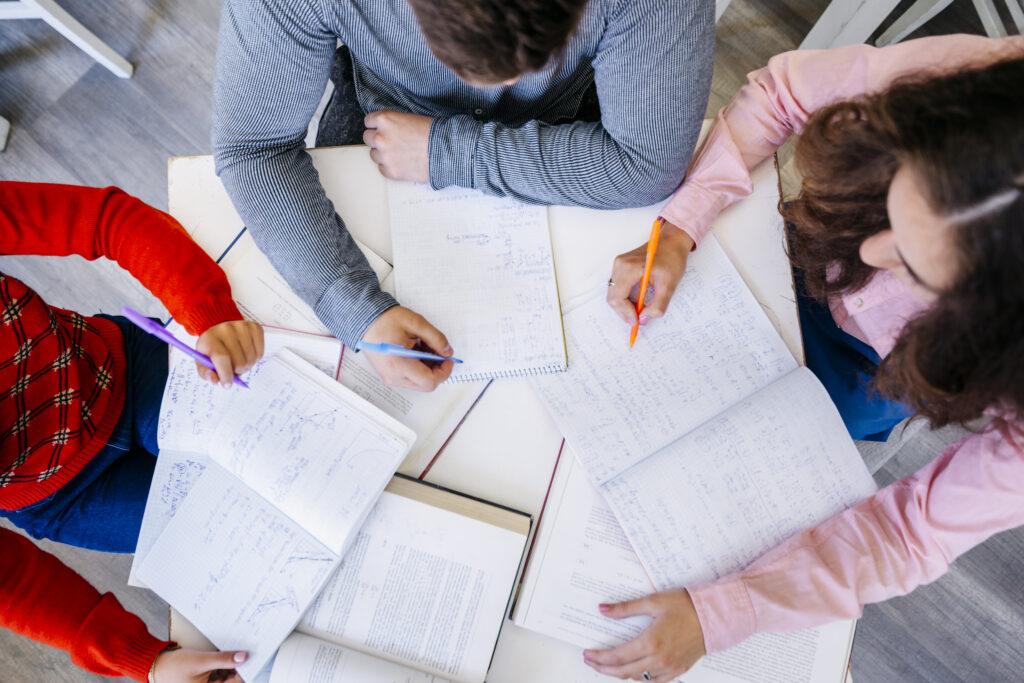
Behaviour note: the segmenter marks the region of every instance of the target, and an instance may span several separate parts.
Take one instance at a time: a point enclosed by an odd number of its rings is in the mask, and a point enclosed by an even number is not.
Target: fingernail
[[[611,606],[608,604],[602,603],[598,605],[600,613],[601,612],[603,613],[608,612]]]
[[[591,660],[591,652],[588,650],[584,650],[583,653],[583,658],[585,662],[590,662]]]
[[[453,348],[450,346],[446,346],[443,352],[443,355],[451,356],[454,352]]]
[[[646,324],[650,319],[649,316],[645,315],[641,315],[639,318],[639,323],[642,325]]]
[[[248,658],[248,654],[245,652],[236,652],[233,657],[234,662],[239,663],[245,662]]]

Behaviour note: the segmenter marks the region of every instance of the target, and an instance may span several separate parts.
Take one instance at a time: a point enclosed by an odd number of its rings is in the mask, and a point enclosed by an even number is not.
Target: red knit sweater
[[[171,643],[151,636],[141,619],[124,610],[112,594],[101,595],[84,579],[52,555],[41,550],[29,540],[11,531],[0,528],[0,625],[47,644],[67,651],[78,666],[102,675],[129,677],[138,681],[146,681],[148,672],[157,655]]]
[[[20,280],[0,274],[0,509],[19,509],[49,496],[75,476],[106,443],[121,414],[125,393],[125,359],[120,331],[113,322],[50,307]],[[115,188],[100,189],[29,183],[0,182],[0,254],[80,255],[88,259],[106,257],[118,262],[161,300],[190,334],[198,335],[214,324],[241,318],[223,272],[189,237],[174,219]]]
[[[17,509],[47,497],[73,477],[105,444],[123,409],[125,360],[120,330],[111,322],[50,307],[24,283],[0,273],[0,508]],[[191,334],[200,334],[214,324],[240,318],[224,274],[169,216],[114,188],[98,189],[52,185],[0,182],[0,254],[80,255],[91,260],[103,256],[114,259],[156,294]],[[69,652],[75,664],[97,673],[145,681],[154,658],[168,643],[152,637],[140,619],[124,610],[111,594],[102,595],[72,570],[19,535],[0,528],[0,625]]]

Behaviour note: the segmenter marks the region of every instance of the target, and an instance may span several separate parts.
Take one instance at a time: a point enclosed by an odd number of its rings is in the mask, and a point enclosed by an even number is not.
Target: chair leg
[[[988,36],[994,38],[1001,37],[1005,37],[1007,34],[1005,27],[992,0],[972,0]]]
[[[10,129],[10,122],[5,118],[0,115],[0,152],[5,150]]]
[[[883,33],[877,40],[875,44],[880,47],[900,42],[917,29],[951,4],[953,0],[918,0]]]
[[[38,16],[105,67],[121,78],[130,78],[133,72],[133,66],[70,15],[53,0],[21,0],[25,4],[34,8]]]
[[[800,49],[822,49],[864,43],[899,3],[899,0],[861,0],[857,2],[850,0],[832,0],[824,12],[800,45]]]
[[[1024,9],[1018,0],[1005,0],[1005,2],[1019,34],[1024,35]]]

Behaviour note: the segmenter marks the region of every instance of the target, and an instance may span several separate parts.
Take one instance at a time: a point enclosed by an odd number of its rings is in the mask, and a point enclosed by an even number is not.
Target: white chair
[[[917,29],[951,4],[954,0],[918,0],[878,38],[875,45],[882,46],[899,42]],[[972,0],[986,32],[990,37],[1002,37],[1007,35],[1006,29],[992,0]],[[1024,35],[1024,10],[1018,0],[1004,0],[1018,32]]]
[[[899,3],[899,0],[832,0],[825,11],[800,45],[800,49],[820,49],[866,42]],[[954,0],[919,0],[877,41],[880,46],[900,40],[950,4]],[[972,0],[987,33],[992,37],[1006,36],[1006,30],[1001,21],[992,0]],[[1004,0],[1019,31],[1024,33],[1024,13],[1019,0]]]
[[[53,0],[2,0],[0,4],[0,20],[9,19],[42,19],[105,67],[121,78],[131,78],[133,71],[133,66],[64,10]]]

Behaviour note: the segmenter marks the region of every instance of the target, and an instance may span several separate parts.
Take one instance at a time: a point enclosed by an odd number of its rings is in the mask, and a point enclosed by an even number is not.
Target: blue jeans
[[[126,553],[134,552],[158,451],[157,434],[160,406],[168,372],[168,353],[166,344],[141,330],[122,317],[102,316],[118,324],[123,336],[127,376],[125,404],[120,418],[106,446],[67,484],[43,500],[15,511],[0,511],[4,516],[31,536],[95,550]]]
[[[806,294],[801,273],[794,271],[800,324],[803,338],[807,366],[823,384],[837,408],[852,438],[867,441],[886,441],[894,426],[913,413],[911,409],[902,403],[885,398],[872,389],[870,383],[881,360],[872,347],[844,331],[836,324],[828,307]]]

